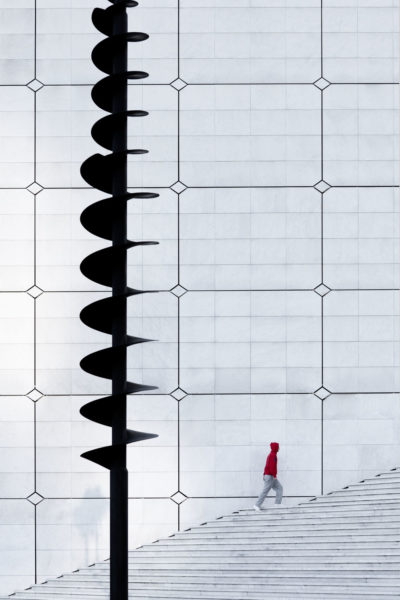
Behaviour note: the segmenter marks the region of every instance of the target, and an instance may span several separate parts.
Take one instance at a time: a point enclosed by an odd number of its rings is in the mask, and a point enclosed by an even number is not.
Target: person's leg
[[[270,486],[274,489],[276,493],[275,504],[282,504],[283,488],[281,484],[277,478],[273,479],[272,486]]]
[[[273,484],[273,477],[269,475],[264,475],[263,479],[264,481],[264,486],[255,505],[261,508],[261,506],[269,492]]]

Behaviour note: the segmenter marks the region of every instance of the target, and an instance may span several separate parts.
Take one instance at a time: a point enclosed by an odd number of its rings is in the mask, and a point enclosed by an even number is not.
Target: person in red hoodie
[[[279,443],[275,442],[270,443],[271,452],[268,454],[263,477],[264,483],[264,487],[256,503],[253,508],[257,511],[260,511],[263,502],[271,489],[274,489],[276,493],[275,503],[275,507],[281,506],[283,492],[283,488],[277,477],[277,465],[278,461],[277,454],[279,450]]]

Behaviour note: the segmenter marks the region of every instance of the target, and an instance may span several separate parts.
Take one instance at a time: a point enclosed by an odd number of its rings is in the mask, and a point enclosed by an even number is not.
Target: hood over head
[[[275,442],[272,442],[270,445],[272,453],[273,452],[278,452],[279,448],[279,443]]]

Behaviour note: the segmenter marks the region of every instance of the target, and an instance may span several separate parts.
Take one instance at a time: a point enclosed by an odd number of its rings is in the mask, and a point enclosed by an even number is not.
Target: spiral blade
[[[120,5],[127,7],[134,7],[138,6],[138,2],[135,0],[108,0],[109,2],[115,6],[122,6]]]
[[[127,429],[127,443],[132,443],[142,441],[149,439],[153,439],[158,437],[158,435],[149,433],[141,432],[133,430]]]
[[[86,459],[99,465],[110,470],[111,470],[116,463],[117,463],[122,449],[125,448],[125,445],[121,445],[121,449],[118,445],[113,444],[112,446],[101,447],[82,453],[81,457]]]
[[[148,77],[148,73],[141,71],[128,71],[125,73],[110,75],[102,79],[96,83],[92,90],[92,99],[99,108],[111,113],[113,109],[113,98],[124,91],[128,80],[133,80],[142,79]]]
[[[125,406],[126,396],[121,394],[122,395],[117,395],[109,396],[97,399],[90,402],[81,407],[80,411],[81,415],[90,420],[98,423],[102,425],[111,427],[112,425],[113,416],[119,412],[121,406]],[[157,389],[157,387],[138,384],[135,384],[137,393],[147,391],[151,391]],[[154,434],[145,434],[148,435],[152,435],[152,437],[159,437]],[[133,442],[137,440],[129,440]]]
[[[146,386],[144,387],[140,384],[134,383],[136,382],[131,382],[127,381],[126,386],[127,394],[132,394],[140,392],[144,390],[154,390],[159,389],[155,386]]]
[[[129,7],[134,7],[138,6],[138,2],[134,0],[122,0],[112,6],[111,6],[106,9],[95,8],[92,13],[92,21],[95,27],[102,33],[106,35],[112,35],[113,31],[113,24],[114,18],[122,8]]]
[[[87,230],[95,235],[112,241],[112,218],[115,208],[120,206],[122,202],[125,202],[131,199],[149,199],[159,197],[157,193],[137,192],[136,193],[126,194],[112,197],[101,200],[87,207],[81,214],[81,223]]]
[[[80,456],[103,467],[109,469],[111,469],[118,464],[121,454],[125,452],[126,444],[151,439],[158,437],[156,434],[153,434],[131,430],[127,429],[126,432],[126,440],[124,444],[114,444],[110,446],[102,447],[85,452]]]
[[[80,320],[90,328],[113,336],[111,346],[92,353],[81,360],[81,368],[92,375],[111,380],[114,394],[90,402],[81,408],[81,414],[90,420],[112,428],[114,441],[112,445],[84,452],[83,457],[113,471],[114,494],[113,498],[124,504],[122,499],[126,496],[126,447],[128,443],[155,438],[155,434],[140,432],[126,429],[126,394],[151,391],[157,387],[127,381],[126,372],[127,347],[151,341],[146,338],[128,335],[126,327],[127,298],[147,292],[127,287],[127,251],[136,246],[154,245],[159,242],[126,240],[127,202],[133,198],[140,199],[154,198],[159,195],[145,192],[127,193],[127,155],[132,154],[145,154],[147,150],[137,149],[127,150],[127,118],[132,117],[145,117],[148,113],[143,110],[127,110],[127,87],[129,80],[139,80],[148,77],[148,73],[137,70],[127,71],[127,44],[146,41],[148,34],[139,32],[127,32],[127,20],[126,8],[139,5],[135,0],[109,0],[112,5],[105,9],[95,8],[92,14],[92,20],[96,29],[107,36],[94,47],[91,60],[106,76],[94,85],[91,98],[99,108],[112,114],[98,120],[92,128],[92,137],[101,146],[113,153],[106,155],[97,153],[87,159],[81,166],[82,177],[91,186],[112,196],[96,202],[82,211],[81,224],[90,232],[99,237],[112,241],[112,245],[87,256],[81,263],[81,271],[89,280],[112,288],[112,295],[92,303],[81,311]],[[127,596],[127,575],[121,583],[121,566],[123,562],[118,549],[126,543],[121,531],[128,528],[126,518],[123,527],[111,528],[114,535],[114,556],[118,555],[118,561],[111,561],[111,583],[111,597],[120,598]]]
[[[80,171],[83,178],[90,186],[95,187],[106,193],[112,193],[115,173],[118,169],[119,165],[123,163],[127,154],[144,154],[148,152],[147,150],[137,149],[120,152],[115,152],[108,155],[94,154],[82,163]]]
[[[133,241],[120,246],[107,247],[95,252],[88,256],[81,262],[80,269],[83,275],[85,275],[88,279],[105,286],[112,286],[112,278],[113,268],[124,256],[127,249],[134,246]]]
[[[92,52],[92,60],[96,67],[105,73],[110,74],[113,72],[114,55],[120,52],[121,50],[127,42],[140,42],[148,39],[149,35],[139,32],[131,32],[112,36],[103,40],[95,46]]]
[[[97,351],[86,356],[80,361],[81,368],[86,372],[95,376],[107,379],[112,379],[114,365],[118,363],[125,355],[127,347],[138,344],[148,342],[153,340],[131,336],[127,336],[126,344],[122,346],[114,346]]]
[[[105,286],[112,286],[112,280],[113,270],[115,266],[124,256],[126,250],[132,247],[139,246],[157,245],[159,242],[147,241],[143,241],[137,242],[129,241],[124,244],[125,245],[108,247],[102,249],[88,256],[81,262],[80,269],[83,275],[85,275],[88,279]]]
[[[122,127],[126,127],[126,121],[127,117],[143,117],[148,115],[148,112],[141,110],[131,110],[115,114],[111,114],[97,121],[92,128],[91,133],[94,140],[100,145],[109,150],[112,150],[113,138],[116,132]]]
[[[155,293],[157,292],[149,291],[134,290],[129,288],[124,295],[107,297],[97,301],[83,308],[80,314],[81,321],[87,326],[98,331],[108,334],[112,334],[112,328],[113,318],[116,314],[120,314],[124,308],[126,300],[129,297],[146,293]]]

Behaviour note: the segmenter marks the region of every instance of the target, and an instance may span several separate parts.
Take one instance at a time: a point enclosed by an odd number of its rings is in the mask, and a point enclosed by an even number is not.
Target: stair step
[[[172,567],[168,565],[158,565],[139,566],[135,569],[129,569],[129,580],[133,581],[140,577],[150,577],[161,580],[178,578],[184,580],[200,577],[226,578],[230,579],[252,577],[254,581],[259,577],[266,577],[272,573],[275,577],[279,572],[279,577],[285,578],[295,576],[304,577],[335,577],[339,576],[352,579],[369,577],[376,580],[398,578],[398,564],[386,565],[382,568],[376,566],[369,568],[362,566],[357,568],[353,565],[334,565],[327,563],[323,569],[321,565],[307,564],[281,565],[265,566],[257,569],[254,565],[244,565],[236,564],[219,566],[213,565],[202,565],[201,568],[197,565],[191,568],[186,565],[179,565]],[[78,573],[66,575],[54,581],[57,585],[76,585],[88,583],[99,585],[108,584],[109,580],[109,573],[79,571]],[[53,579],[48,581],[53,584]]]
[[[314,500],[308,501],[308,506],[311,505],[320,507],[325,509],[327,507],[347,507],[353,503],[357,503],[362,506],[372,507],[376,507],[382,504],[386,506],[398,506],[399,504],[400,496],[396,498],[387,499],[387,497],[376,497],[375,499],[369,498],[357,498],[353,499],[339,498],[334,499],[333,495],[328,497],[319,497]],[[306,506],[306,503],[301,503],[300,506]],[[287,508],[285,509],[278,509],[281,510],[288,510]]]
[[[335,491],[323,496],[317,498],[332,498],[330,497],[338,498],[345,497],[351,499],[355,498],[356,499],[373,498],[378,497],[381,499],[389,499],[392,497],[399,498],[400,494],[397,489],[389,488],[383,488],[379,488],[367,489],[360,488],[356,489],[350,488],[346,490]]]
[[[182,591],[159,591],[147,590],[144,592],[138,589],[132,597],[132,600],[148,600],[153,597],[159,600],[203,600],[262,600],[270,598],[276,600],[277,596],[276,591],[270,592],[266,590],[262,592],[238,592],[231,590],[228,595],[226,592],[193,591],[188,592]],[[350,590],[337,586],[333,590],[325,589],[322,593],[315,589],[307,589],[306,595],[302,595],[301,589],[295,596],[296,600],[308,600],[311,598],[318,600],[322,599],[341,600],[350,600],[354,598],[361,600],[369,597],[374,600],[386,600],[389,598],[397,597],[397,591],[379,590],[365,586],[361,586],[358,590]],[[73,595],[58,594],[53,597],[59,600],[84,600],[92,598],[97,598],[100,596],[80,595]],[[28,594],[24,592],[18,595],[18,600],[32,600],[32,598],[41,599],[37,594]],[[279,593],[279,600],[294,600],[293,590],[289,590],[288,595]],[[46,595],[41,597],[47,599],[50,597]],[[6,598],[0,600],[9,600],[9,597]]]
[[[400,542],[388,541],[372,542],[369,540],[362,540],[362,542],[351,540],[340,540],[340,545],[337,540],[323,541],[318,540],[313,542],[312,547],[319,550],[323,547],[344,550],[341,544],[346,544],[346,548],[354,549],[365,548],[374,549],[377,547],[383,549],[387,548],[400,550]],[[242,551],[247,550],[263,550],[267,551],[278,544],[283,548],[286,547],[293,548],[293,541],[283,542],[278,539],[277,544],[268,540],[264,540],[258,543],[235,544],[232,548],[232,544],[225,544],[221,543],[213,547],[216,549],[227,549],[231,552],[234,548]],[[171,546],[171,543],[163,540],[142,551],[151,551],[155,548],[161,548],[164,550]],[[304,546],[310,550],[310,539],[296,541],[296,547],[300,550]],[[209,550],[209,544],[192,544],[191,550]],[[188,552],[189,544],[181,546],[182,551]]]
[[[298,523],[270,522],[267,521],[252,525],[248,524],[228,525],[208,524],[201,527],[193,527],[184,531],[178,532],[172,535],[177,539],[189,533],[195,535],[207,535],[217,533],[228,533],[232,536],[244,536],[245,534],[262,533],[268,534],[276,532],[282,532],[311,531],[310,523]],[[376,521],[366,520],[347,523],[325,523],[322,521],[314,523],[312,529],[320,532],[339,531],[357,531],[361,529],[373,532],[376,530],[382,531],[383,527],[382,525],[383,521]],[[400,520],[394,524],[396,529],[400,532]],[[386,523],[394,523],[387,519]]]
[[[273,576],[269,580],[265,580],[255,585],[252,581],[245,584],[234,584],[230,583],[224,584],[218,584],[201,582],[201,586],[202,590],[228,592],[231,590],[245,592],[257,591],[262,592],[266,584],[271,590],[275,589],[281,591],[304,591],[311,586],[320,591],[327,589],[332,591],[336,590],[334,586],[339,584],[342,590],[352,591],[356,588],[359,588],[360,584],[364,584],[378,592],[383,590],[400,594],[400,586],[386,585],[377,586],[373,580],[364,579],[364,581],[344,584],[340,580],[315,580],[306,584],[299,579],[295,579],[290,583],[278,581]],[[130,586],[130,591],[141,590],[157,590],[162,591],[170,589],[176,591],[182,590],[189,591],[198,591],[200,582],[191,583],[174,583],[172,584],[164,583],[157,584],[150,581],[148,586],[143,583]]]
[[[391,477],[400,476],[400,467],[398,467],[382,473],[375,475],[374,478],[387,477]]]
[[[289,560],[314,560],[320,558],[324,560],[331,560],[342,559],[350,562],[359,557],[360,561],[365,560],[369,562],[376,560],[384,562],[392,558],[394,562],[399,561],[400,553],[400,546],[396,549],[388,548],[343,548],[338,546],[337,548],[319,549],[314,549],[310,548],[298,549],[295,547],[283,549],[252,550],[251,554],[240,550],[235,552],[231,548],[227,550],[201,550],[203,549],[194,550],[189,553],[185,549],[179,550],[169,549],[166,551],[160,550],[157,552],[147,552],[137,559],[142,564],[150,560],[169,560],[173,561],[177,560],[202,561],[212,560],[217,562],[241,559],[242,560],[256,560],[260,562],[273,560],[276,556],[277,562],[286,558]],[[129,565],[140,564],[136,561],[130,561]]]
[[[341,522],[348,520],[356,522],[358,521],[375,519],[380,521],[385,520],[389,522],[400,521],[400,509],[385,510],[361,509],[357,511],[344,510],[340,512],[336,511],[332,511],[321,513],[315,515],[309,511],[302,512],[286,511],[282,511],[277,514],[272,514],[268,511],[264,511],[258,512],[254,511],[237,515],[223,517],[217,520],[209,520],[206,524],[244,523],[255,524],[261,522],[288,522],[299,521],[307,523],[314,522],[338,520],[336,521]]]
[[[383,528],[392,525],[400,529],[400,519],[392,519],[389,517],[376,518],[371,516],[369,519],[353,519],[349,518],[345,519],[338,518],[326,519],[295,519],[263,520],[261,519],[257,521],[245,520],[241,523],[236,521],[230,522],[223,521],[206,523],[201,526],[194,526],[171,535],[182,535],[187,532],[200,532],[231,531],[249,533],[255,532],[258,530],[266,533],[275,529],[279,530],[295,528],[299,530],[316,528],[321,530],[332,529],[336,527],[345,530],[356,527],[361,528],[369,527],[373,530],[379,527]]]
[[[399,479],[395,481],[386,480],[386,481],[379,478],[377,479],[366,480],[350,484],[344,487],[339,490],[332,490],[337,491],[345,490],[351,488],[366,487],[364,488],[375,487],[380,487],[383,489],[387,487],[391,487],[395,489],[400,488],[400,476]]]
[[[220,565],[222,569],[225,564],[235,564],[239,562],[242,564],[256,564],[261,566],[267,564],[311,564],[328,564],[357,565],[359,564],[373,566],[379,557],[385,565],[393,564],[400,567],[400,555],[394,556],[386,554],[377,554],[372,552],[358,556],[357,551],[352,555],[348,555],[344,556],[341,554],[334,555],[331,553],[323,555],[319,554],[302,554],[295,552],[288,554],[275,555],[271,553],[262,555],[257,554],[251,557],[239,555],[233,557],[230,552],[223,555],[219,555],[215,553],[205,553],[203,556],[198,553],[188,556],[184,554],[173,555],[169,552],[160,556],[157,554],[151,555],[151,565],[156,564],[183,565],[187,564],[192,565],[194,560],[199,564]],[[136,565],[147,565],[150,557],[148,555],[139,557],[134,561],[129,563],[129,568],[136,568]],[[104,570],[108,571],[108,568],[94,566],[93,569]]]
[[[298,540],[317,541],[323,540],[328,541],[346,540],[375,541],[393,541],[400,540],[400,532],[397,528],[384,532],[381,530],[376,533],[367,530],[361,531],[357,529],[350,531],[330,530],[326,532],[316,530],[300,531],[294,531],[290,532],[286,531],[269,531],[262,535],[260,531],[255,535],[247,537],[232,532],[231,534],[224,533],[196,534],[189,531],[185,535],[181,535],[168,538],[159,543],[170,545],[171,544],[177,543],[186,545],[210,542],[212,540],[216,543],[227,541],[231,541],[231,543],[275,543],[281,541],[292,540],[292,543]]]
[[[386,504],[393,503],[398,503],[400,499],[400,494],[384,495],[380,494],[368,494],[362,495],[358,494],[353,496],[353,498],[350,493],[342,496],[339,494],[332,494],[328,496],[319,496],[314,500],[310,500],[307,502],[326,504],[332,503],[336,504],[343,503],[343,504],[356,502],[363,503],[377,504],[378,502],[382,502]],[[279,509],[271,509],[275,511]]]
[[[298,549],[309,548],[313,548],[317,550],[324,549],[339,548],[342,544],[343,550],[359,548],[360,544],[356,541],[350,540],[341,540],[339,545],[338,540],[330,541],[321,541],[317,543],[308,540],[299,542]],[[277,545],[279,548],[279,542],[274,545],[266,541],[258,543],[243,543],[234,545],[226,543],[218,543],[218,548],[222,549],[226,551],[231,551],[235,545],[239,550],[247,552],[257,550],[267,550]],[[209,545],[202,543],[204,544],[191,545],[189,544],[185,545],[186,552],[192,553],[193,550],[199,549],[206,550]],[[390,549],[394,548],[399,549],[400,547],[400,541],[398,542],[380,542],[379,545],[381,548]],[[286,547],[293,547],[292,541],[290,544],[286,543]],[[376,545],[372,542],[370,542],[370,549]],[[167,543],[162,548],[168,548]],[[284,548],[285,544],[281,544],[281,547]]]
[[[379,485],[376,483],[372,483],[368,484],[364,483],[356,483],[358,484],[353,484],[339,490],[333,490],[326,493],[326,496],[336,496],[340,494],[357,494],[364,495],[381,493],[382,494],[400,494],[400,483],[398,484],[388,483],[384,485]]]
[[[302,514],[305,515],[313,514],[318,515],[321,513],[332,514],[339,514],[343,513],[350,514],[355,514],[371,512],[383,512],[391,515],[393,510],[396,514],[399,509],[399,503],[392,501],[384,503],[374,502],[358,504],[354,502],[348,505],[339,504],[331,506],[327,506],[315,500],[310,500],[306,502],[302,502],[298,505],[279,509],[264,507],[261,512],[257,512],[251,507],[234,512],[231,516],[242,515],[260,517],[264,515],[275,516],[281,516]]]

